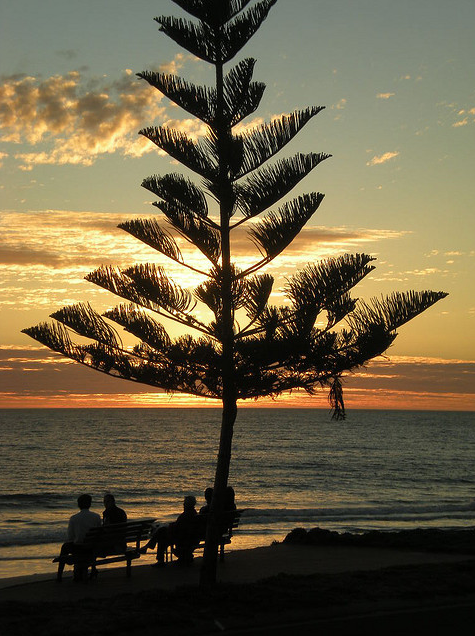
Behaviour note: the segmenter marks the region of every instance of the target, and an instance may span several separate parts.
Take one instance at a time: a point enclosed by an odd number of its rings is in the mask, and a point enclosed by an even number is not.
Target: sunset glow
[[[475,410],[474,268],[473,161],[475,110],[472,79],[474,4],[460,0],[453,5],[438,4],[429,21],[422,2],[405,15],[406,3],[381,4],[373,0],[360,12],[354,3],[280,2],[244,55],[257,57],[255,76],[268,84],[261,110],[242,125],[257,125],[298,105],[321,104],[327,107],[308,128],[292,152],[327,152],[334,155],[291,194],[320,190],[327,195],[320,209],[288,249],[265,270],[276,278],[272,302],[281,303],[285,279],[307,263],[346,253],[366,252],[377,257],[375,270],[354,292],[363,299],[397,290],[445,290],[450,296],[404,327],[388,355],[345,379],[345,402],[348,408]],[[143,385],[107,377],[34,345],[21,329],[48,319],[49,313],[68,304],[87,301],[102,313],[121,301],[83,278],[102,264],[124,267],[136,263],[156,262],[166,267],[168,275],[186,288],[198,284],[199,275],[168,260],[116,227],[126,219],[153,217],[152,196],[139,186],[148,175],[182,171],[181,167],[136,132],[146,125],[171,125],[198,139],[206,130],[134,74],[146,68],[176,73],[197,83],[209,83],[206,65],[192,56],[178,52],[156,33],[153,16],[171,12],[168,0],[147,0],[111,16],[105,1],[96,2],[94,22],[84,7],[19,0],[2,7],[2,22],[7,26],[0,45],[0,322],[0,407],[220,407],[219,402],[182,395],[170,396]],[[270,399],[241,403],[243,407],[329,408],[325,390],[312,397],[300,392]],[[240,227],[233,238],[232,251],[240,267],[247,268],[261,257]],[[185,258],[195,269],[208,270],[207,261],[184,239],[177,240]],[[171,325],[171,336],[181,333]]]

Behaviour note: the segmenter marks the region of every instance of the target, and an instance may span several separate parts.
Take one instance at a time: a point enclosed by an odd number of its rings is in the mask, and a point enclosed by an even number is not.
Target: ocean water
[[[254,547],[280,540],[294,527],[319,527],[333,530],[359,532],[372,529],[392,530],[421,527],[466,528],[475,526],[475,413],[465,412],[350,411],[346,421],[333,422],[326,410],[300,409],[245,409],[239,411],[235,431],[230,482],[235,487],[237,507],[246,509],[238,532],[233,540],[233,548]],[[130,518],[154,517],[164,523],[173,520],[181,510],[183,496],[193,493],[202,506],[204,489],[213,482],[221,415],[219,409],[50,409],[0,410],[0,578],[55,570],[51,560],[64,540],[68,517],[75,512],[77,495],[88,491],[93,497],[93,509],[101,513],[103,492],[111,491]]]

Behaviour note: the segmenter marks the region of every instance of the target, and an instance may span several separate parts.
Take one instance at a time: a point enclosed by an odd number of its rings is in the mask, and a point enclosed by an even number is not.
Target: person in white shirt
[[[101,526],[101,518],[99,514],[90,511],[90,507],[92,503],[92,497],[88,494],[84,494],[79,496],[77,501],[80,512],[71,516],[69,521],[67,535],[68,541],[64,543],[61,549],[60,556],[83,554],[88,551],[88,546],[81,545],[89,529]],[[62,560],[58,569],[58,580],[60,580],[65,563]]]

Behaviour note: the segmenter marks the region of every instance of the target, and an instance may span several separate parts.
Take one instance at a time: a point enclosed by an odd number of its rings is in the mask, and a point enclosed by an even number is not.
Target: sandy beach
[[[160,569],[150,567],[151,561],[133,566],[131,579],[126,579],[124,567],[102,570],[96,580],[76,584],[68,574],[60,585],[48,574],[0,581],[0,604],[7,636],[22,634],[79,634],[85,621],[90,634],[138,634],[149,628],[160,628],[160,634],[251,633],[275,633],[286,633],[284,625],[301,625],[304,634],[304,625],[322,621],[331,622],[333,630],[325,633],[357,633],[355,625],[361,620],[367,634],[370,629],[370,621],[384,614],[393,617],[386,620],[386,630],[400,620],[416,620],[412,613],[425,612],[425,620],[443,624],[440,613],[443,606],[452,625],[459,620],[472,621],[475,596],[475,559],[474,555],[436,553],[394,548],[319,545],[315,546],[278,544],[268,547],[229,552],[218,570],[219,585],[211,591],[198,588],[201,557],[197,558],[190,568],[183,568],[174,563]]]

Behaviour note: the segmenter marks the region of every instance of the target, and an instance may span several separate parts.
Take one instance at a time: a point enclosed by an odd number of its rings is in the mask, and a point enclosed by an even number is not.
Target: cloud
[[[140,216],[153,216],[153,211],[148,215],[44,210],[25,213],[13,212],[4,213],[0,220],[2,243],[0,250],[0,285],[2,289],[0,307],[23,312],[53,307],[85,300],[104,305],[117,304],[118,298],[85,281],[83,277],[103,263],[123,267],[136,263],[154,262],[165,266],[170,276],[184,287],[193,287],[202,280],[195,273],[171,261],[117,227],[119,222]],[[405,232],[380,229],[333,227],[305,227],[285,252],[268,267],[276,279],[276,294],[281,286],[283,277],[290,275],[309,262],[349,252],[366,250],[368,244],[403,236]],[[241,268],[250,267],[261,259],[261,255],[248,237],[245,225],[241,225],[233,234],[232,246],[233,256]],[[208,271],[210,264],[190,243],[178,236],[177,241],[186,260],[202,271]]]
[[[125,382],[86,368],[42,347],[34,349],[29,346],[22,348],[0,348],[0,374],[2,378],[2,389],[0,393],[0,404],[5,407],[46,406],[107,406],[111,407],[150,406],[217,406],[216,400],[203,403],[185,395],[168,396],[145,385]],[[434,358],[395,356],[391,358],[378,358],[356,373],[345,377],[344,396],[348,408],[406,408],[472,410],[475,406],[475,395],[474,391],[475,361],[449,360]],[[241,405],[255,408],[261,406],[321,407],[327,408],[327,391],[322,391],[311,398],[300,392],[285,395],[272,403],[268,400],[246,401]]]
[[[69,60],[73,59],[77,57],[77,53],[75,50],[71,49],[67,49],[63,50],[59,50],[55,53],[59,56]]]
[[[377,98],[386,100],[392,98],[390,97],[395,96],[395,93],[389,92],[385,93],[380,93],[376,95]]]
[[[349,376],[346,383],[352,387],[363,389],[375,384],[381,389],[402,390],[406,389],[416,392],[429,392],[433,394],[449,392],[451,393],[470,394],[474,397],[475,361],[456,359],[445,359],[429,357],[407,356],[379,357],[369,363],[365,369]]]
[[[347,99],[346,98],[342,98],[335,104],[330,107],[333,109],[342,110],[346,107],[347,101]]]
[[[0,265],[10,265],[14,264],[19,265],[49,265],[55,267],[61,263],[61,256],[58,254],[50,251],[38,249],[30,249],[24,246],[2,246],[0,249]]]
[[[399,151],[390,151],[392,152],[387,152],[382,155],[378,156],[374,156],[371,160],[366,163],[367,166],[371,166],[378,165],[386,163],[400,154]]]
[[[159,71],[163,73],[171,74],[175,74],[179,69],[183,67],[184,63],[188,60],[192,60],[196,59],[193,55],[181,53],[177,53],[172,61],[163,64],[159,66]]]
[[[140,155],[147,151],[146,141],[136,136],[141,123],[148,118],[153,119],[164,113],[164,108],[159,105],[162,96],[142,82],[135,80],[127,73],[118,81],[110,82],[103,78],[86,83],[77,70],[64,76],[56,76],[45,79],[30,77],[6,80],[0,88],[0,128],[2,132],[2,141],[18,144],[25,143],[35,147],[41,146],[39,151],[17,152],[15,158],[22,162],[23,169],[28,169],[38,164],[70,164],[91,165],[101,154],[119,151],[125,155]]]
[[[293,259],[297,254],[300,261],[308,261],[314,259],[337,255],[368,243],[383,240],[402,237],[406,232],[387,230],[362,228],[358,229],[352,229],[344,227],[332,227],[321,226],[317,227],[304,227],[290,245],[286,248],[284,256],[291,255]],[[233,253],[240,255],[249,254],[250,243],[247,237],[247,230],[241,225],[237,232],[233,234],[232,241]]]
[[[79,264],[103,262],[105,257],[112,262],[116,260],[149,258],[156,252],[116,227],[120,222],[136,217],[153,216],[153,211],[148,215],[89,212],[85,211],[77,212],[56,210],[26,212],[4,212],[0,221],[0,231],[2,235],[2,245],[0,249],[0,264],[7,265],[41,264],[48,267],[68,267],[73,263]],[[287,249],[288,253],[296,252],[309,258],[314,256],[313,251],[319,249],[330,250],[334,253],[360,246],[365,243],[402,237],[408,232],[378,229],[317,226],[304,228]],[[233,249],[236,255],[248,254],[252,245],[247,235],[250,225],[243,224],[232,233]],[[189,243],[177,236],[181,250],[187,251],[196,249]]]
[[[147,82],[138,80],[128,68],[116,81],[106,77],[88,79],[78,71],[46,78],[29,76],[12,76],[5,78],[0,86],[0,141],[17,145],[24,144],[35,149],[20,150],[14,155],[23,170],[31,170],[35,165],[44,164],[64,165],[69,164],[90,166],[102,155],[117,152],[125,156],[140,156],[155,149],[152,143],[137,133],[146,121],[152,123],[159,118],[161,124],[173,125],[195,137],[204,133],[201,122],[195,123],[190,120],[170,120],[166,107],[161,103],[163,95],[152,88]],[[175,70],[183,63],[185,56],[178,54],[165,70]]]
[[[470,106],[468,107],[460,107],[460,105],[454,102],[450,102],[442,101],[437,104],[437,106],[441,106],[450,111],[452,121],[450,125],[454,128],[460,128],[475,123],[475,107]],[[456,119],[456,121],[452,120]]]
[[[148,215],[88,212],[75,212],[55,210],[22,213],[12,212],[4,213],[0,225],[4,244],[0,249],[0,264],[7,265],[41,264],[49,267],[68,266],[73,262],[78,263],[103,261],[105,253],[109,259],[120,258],[142,258],[141,245],[148,256],[157,253],[116,227],[119,223],[130,218],[148,216]],[[335,227],[305,227],[287,249],[288,254],[295,252],[312,257],[312,251],[318,249],[331,249],[333,253],[359,246],[365,243],[402,237],[407,232],[379,229]],[[249,253],[253,245],[246,234],[251,225],[240,225],[232,234],[233,251],[237,255]],[[196,249],[188,242],[177,236],[181,248],[184,252]]]
[[[417,365],[415,364],[424,365],[469,365],[475,373],[475,360],[469,360],[457,358],[448,359],[425,356],[392,355],[389,357],[380,357],[374,363],[380,365]]]
[[[429,276],[436,274],[442,274],[447,273],[447,270],[441,270],[438,268],[424,268],[426,269],[418,270],[420,269],[408,270],[404,272],[404,273],[408,275],[420,277]]]
[[[334,121],[337,121],[341,119],[342,115],[341,111],[345,109],[347,104],[347,100],[346,98],[342,98],[335,104],[334,104],[330,107],[333,111],[334,110],[340,111],[334,116]]]
[[[238,135],[239,134],[243,135],[252,130],[264,124],[264,118],[260,117],[256,117],[251,120],[245,122],[243,121],[238,123],[233,130],[234,134]],[[271,119],[275,120],[281,117],[284,113],[281,115],[273,115]]]

